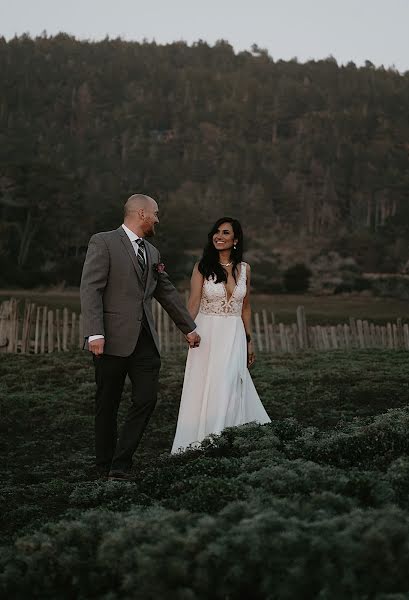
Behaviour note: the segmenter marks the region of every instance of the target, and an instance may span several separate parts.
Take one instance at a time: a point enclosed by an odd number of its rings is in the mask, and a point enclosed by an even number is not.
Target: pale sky
[[[145,38],[162,44],[182,39],[190,44],[200,39],[212,44],[220,38],[230,42],[236,50],[250,49],[253,43],[265,48],[275,60],[297,57],[301,61],[324,58],[331,55],[344,64],[351,60],[360,65],[367,59],[377,65],[392,66],[401,71],[409,70],[409,0],[164,0],[0,0],[0,32],[6,39],[25,32],[35,36],[46,30],[49,35],[63,31],[82,39],[98,40],[106,36],[141,41]]]

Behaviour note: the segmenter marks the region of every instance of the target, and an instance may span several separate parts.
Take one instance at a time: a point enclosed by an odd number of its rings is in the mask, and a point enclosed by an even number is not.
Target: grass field
[[[276,322],[291,323],[296,321],[296,310],[299,305],[305,306],[308,323],[312,325],[319,324],[337,324],[343,322],[348,322],[349,317],[367,319],[378,324],[395,321],[399,317],[405,320],[409,320],[409,310],[407,301],[394,298],[376,297],[354,294],[323,296],[275,294],[277,295],[253,294],[252,305],[254,311],[260,311],[265,308],[269,313],[274,312]],[[60,308],[67,307],[71,310],[80,312],[79,292],[76,288],[65,291],[57,290],[42,291],[30,290],[0,290],[0,302],[12,296],[23,299],[27,298],[39,305],[46,305],[52,308]]]
[[[407,352],[373,351],[260,357],[253,371],[254,381],[273,424],[265,426],[249,425],[227,430],[218,438],[204,442],[202,449],[177,456],[169,455],[175,427],[183,375],[183,357],[175,355],[163,358],[159,402],[134,461],[136,484],[95,480],[93,469],[93,371],[90,357],[82,352],[47,356],[2,355],[0,359],[1,509],[0,588],[7,598],[173,598],[184,600],[216,598],[329,599],[371,598],[395,600],[409,598],[409,364]],[[121,410],[122,418],[130,398],[127,388]]]
[[[301,295],[275,295],[274,296],[254,295],[254,310],[264,309],[275,312],[276,322],[290,323],[294,321],[294,317],[298,305],[304,305],[307,318],[309,324],[337,324],[343,322],[348,322],[349,316],[358,319],[367,319],[379,324],[394,321],[399,317],[407,321],[409,317],[409,309],[407,301],[401,300],[395,298],[377,297],[355,294],[320,296],[315,296],[307,294]]]

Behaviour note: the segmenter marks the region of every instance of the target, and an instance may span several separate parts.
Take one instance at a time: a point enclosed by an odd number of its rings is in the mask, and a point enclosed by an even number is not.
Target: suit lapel
[[[142,285],[144,287],[144,278],[135,253],[132,243],[123,228],[119,226],[118,230],[117,230],[121,238],[121,240],[131,260]]]
[[[146,260],[146,270],[145,268],[146,273],[145,292],[145,296],[146,296],[150,286],[153,276],[153,260],[151,248],[149,243],[145,240]]]

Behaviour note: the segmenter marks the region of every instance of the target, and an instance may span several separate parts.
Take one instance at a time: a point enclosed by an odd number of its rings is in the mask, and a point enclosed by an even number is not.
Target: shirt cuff
[[[193,333],[197,331],[197,327],[189,333],[186,335],[191,335]]]
[[[88,343],[98,339],[104,339],[104,336],[100,334],[96,335],[93,335],[88,337]]]

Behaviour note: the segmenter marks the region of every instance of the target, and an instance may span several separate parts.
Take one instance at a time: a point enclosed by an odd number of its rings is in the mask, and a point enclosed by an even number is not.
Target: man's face
[[[155,226],[159,221],[159,211],[157,203],[152,199],[143,210],[143,223],[144,233],[146,237],[151,237],[155,235]]]

